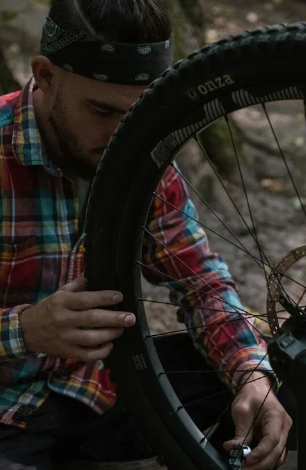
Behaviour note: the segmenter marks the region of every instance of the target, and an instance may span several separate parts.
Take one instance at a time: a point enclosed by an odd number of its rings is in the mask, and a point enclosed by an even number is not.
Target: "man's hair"
[[[52,0],[49,16],[61,27],[66,30],[78,33],[84,31],[87,36],[87,40],[98,40],[114,42],[131,43],[136,43],[159,42],[169,39],[171,35],[171,23],[166,2],[168,0]]]

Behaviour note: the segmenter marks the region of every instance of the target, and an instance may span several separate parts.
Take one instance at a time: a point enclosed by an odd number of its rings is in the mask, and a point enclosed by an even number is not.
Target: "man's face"
[[[61,161],[69,168],[76,172],[81,176],[92,177],[95,172],[103,152],[107,146],[111,137],[124,115],[144,90],[144,87],[103,83],[68,72],[64,72],[51,104],[48,119],[51,130],[60,154],[56,156],[56,163],[60,165]]]

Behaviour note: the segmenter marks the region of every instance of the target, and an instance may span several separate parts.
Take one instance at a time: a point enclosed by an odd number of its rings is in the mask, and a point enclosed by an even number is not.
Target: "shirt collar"
[[[45,147],[38,129],[34,111],[33,100],[33,90],[35,82],[33,77],[26,85],[21,92],[16,103],[12,142],[13,153],[20,164],[24,166],[32,166],[41,165],[47,167],[51,173],[58,174],[58,170],[48,157]]]

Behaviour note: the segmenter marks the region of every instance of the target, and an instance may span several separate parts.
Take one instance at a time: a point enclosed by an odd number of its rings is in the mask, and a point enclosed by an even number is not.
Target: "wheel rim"
[[[141,371],[145,368],[145,364],[149,361],[154,369],[155,378],[159,383],[160,388],[164,391],[165,396],[171,395],[168,382],[164,376],[158,360],[155,354],[152,339],[149,335],[149,330],[143,312],[143,305],[144,301],[141,290],[141,284],[140,269],[144,267],[142,261],[135,268],[135,259],[141,259],[139,243],[142,237],[142,226],[146,217],[151,196],[141,194],[142,203],[139,212],[138,227],[137,231],[132,230],[134,242],[136,240],[133,253],[129,259],[129,269],[134,272],[132,282],[126,282],[126,271],[122,272],[122,255],[128,244],[124,239],[126,235],[124,228],[128,219],[128,215],[124,214],[119,217],[121,221],[116,232],[116,244],[119,248],[116,254],[116,267],[114,271],[114,283],[117,288],[122,288],[126,298],[123,308],[138,309],[138,324],[134,330],[127,331],[125,341],[127,350],[129,350],[140,379],[144,384],[147,379]],[[291,99],[300,99],[304,96],[301,90],[305,86],[300,82],[295,85],[293,81],[288,87],[286,84],[274,83],[272,88],[279,90],[269,94],[254,93],[256,86],[244,87],[243,91],[234,91],[231,97],[236,96],[236,107],[253,105],[257,102],[264,104],[263,110],[265,111],[267,101]],[[155,184],[159,178],[172,158],[169,154],[168,144],[171,145],[171,138],[176,130],[172,130],[156,145],[151,147],[146,153],[151,155],[151,159],[160,169],[155,179]],[[179,146],[184,143],[196,129],[196,124],[203,125],[203,119],[195,120],[196,111],[193,109],[192,124],[188,115],[186,119],[186,126],[176,131],[181,139]],[[265,263],[265,253],[261,250],[253,259],[262,264],[263,272],[267,277],[266,265],[275,271],[279,269],[279,260],[288,252],[287,248],[273,262]],[[207,118],[210,112],[211,122],[222,115],[222,107],[218,106],[217,100],[206,103],[205,113]],[[193,429],[191,435],[194,431],[193,439],[197,439],[198,443],[203,443],[203,437]],[[180,406],[175,399],[172,410],[175,414],[182,411]],[[301,203],[301,209],[304,205],[303,196],[297,197]],[[106,165],[109,165],[110,156],[107,161],[107,154],[105,158]],[[300,244],[291,247],[294,251]],[[125,209],[122,205],[120,211],[124,213]],[[184,416],[184,426],[188,418]],[[253,239],[256,245],[257,234]],[[271,316],[266,318],[272,323]],[[148,387],[146,392],[151,395]],[[207,119],[205,125],[210,125]],[[159,143],[163,141],[164,147]],[[132,290],[132,294],[128,291]]]

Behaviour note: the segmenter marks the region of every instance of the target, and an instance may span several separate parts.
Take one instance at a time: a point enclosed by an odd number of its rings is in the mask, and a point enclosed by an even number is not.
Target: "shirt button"
[[[22,405],[17,412],[13,415],[13,419],[17,421],[25,421],[35,410],[36,412],[36,407],[32,405]]]

